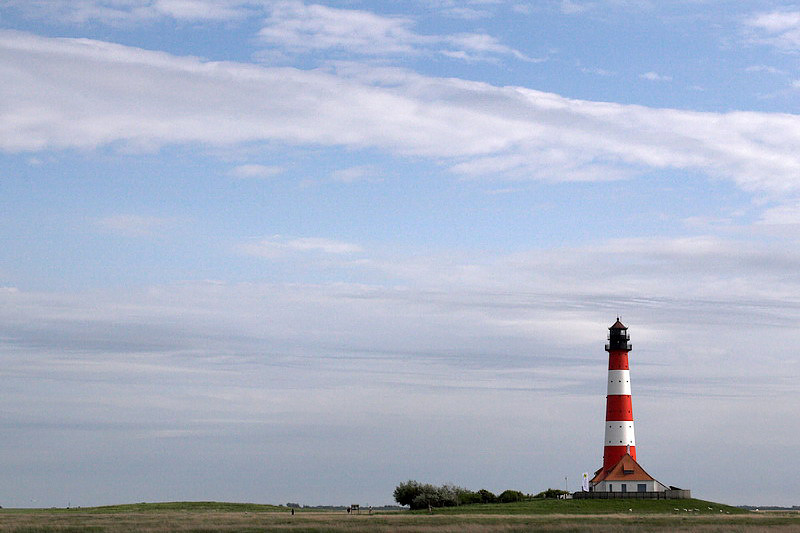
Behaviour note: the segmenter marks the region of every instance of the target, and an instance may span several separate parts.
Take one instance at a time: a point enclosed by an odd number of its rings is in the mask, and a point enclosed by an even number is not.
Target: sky
[[[210,500],[314,504],[388,505],[395,485],[408,479],[492,490],[580,489],[581,474],[602,466],[608,328],[619,315],[632,336],[631,371],[638,460],[647,472],[666,484],[691,489],[695,497],[733,504],[800,505],[800,354],[800,3],[742,0],[406,0],[314,2],[295,0],[0,0],[0,473],[0,505],[11,507],[85,506],[145,501]]]

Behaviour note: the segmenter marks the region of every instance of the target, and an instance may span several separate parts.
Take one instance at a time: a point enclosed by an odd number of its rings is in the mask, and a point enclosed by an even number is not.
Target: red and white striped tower
[[[607,398],[603,467],[602,471],[606,472],[616,465],[625,454],[629,453],[635,462],[636,456],[628,355],[633,346],[629,343],[630,337],[626,329],[617,316],[617,321],[609,328],[608,343],[605,348],[609,355]]]

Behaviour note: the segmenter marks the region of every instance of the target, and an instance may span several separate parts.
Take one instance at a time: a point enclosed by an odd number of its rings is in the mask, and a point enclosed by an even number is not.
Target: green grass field
[[[677,500],[640,500],[636,499],[608,500],[591,499],[571,500],[539,499],[531,501],[501,504],[482,504],[436,509],[434,513],[445,514],[463,514],[467,513],[490,514],[567,514],[571,515],[588,514],[610,514],[629,513],[638,514],[747,514],[748,511],[727,505],[695,499]],[[427,513],[427,511],[413,511],[417,513]]]
[[[733,531],[740,533],[758,533],[770,531],[800,532],[800,513],[790,512],[756,513],[700,500],[643,501],[639,500],[548,500],[509,504],[475,505],[436,510],[432,513],[392,512],[352,515],[341,512],[298,509],[293,517],[287,507],[244,503],[188,502],[148,503],[72,509],[0,509],[0,532],[27,533],[72,533],[85,532],[108,533],[165,533],[169,532],[216,533],[283,531],[298,533],[325,532],[365,533],[370,532],[474,533],[480,532],[501,533],[532,531],[546,532],[688,532],[719,533]],[[691,501],[692,508],[705,511],[688,511]]]

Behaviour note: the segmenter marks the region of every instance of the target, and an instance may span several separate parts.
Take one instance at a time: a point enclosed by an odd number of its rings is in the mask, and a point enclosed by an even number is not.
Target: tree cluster
[[[451,485],[444,485],[438,486],[420,483],[414,480],[410,480],[407,482],[401,483],[394,489],[394,498],[399,504],[408,506],[412,509],[423,509],[431,507],[442,507],[455,506],[460,504],[460,495],[465,492],[470,492],[465,489]]]
[[[554,499],[559,498],[565,495],[570,494],[568,491],[550,488],[537,494],[532,497],[538,499],[542,498],[549,499]]]
[[[412,509],[424,509],[436,507],[448,507],[468,504],[483,503],[508,503],[521,501],[531,498],[519,491],[511,490],[506,490],[498,496],[485,489],[474,491],[453,485],[446,484],[439,486],[421,483],[413,479],[398,485],[394,491],[394,498],[401,505],[408,506]]]

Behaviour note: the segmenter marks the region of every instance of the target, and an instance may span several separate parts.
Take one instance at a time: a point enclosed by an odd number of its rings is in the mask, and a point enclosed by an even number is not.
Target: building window
[[[621,490],[623,493],[627,492],[627,485],[623,483],[621,486]]]
[[[637,491],[640,492],[646,492],[646,484],[638,484],[637,487]]]
[[[614,485],[610,484],[608,486],[608,492],[613,492],[613,486]]]

